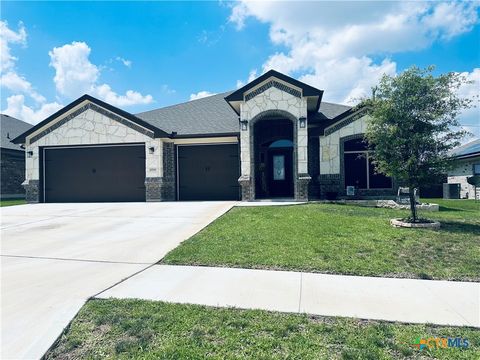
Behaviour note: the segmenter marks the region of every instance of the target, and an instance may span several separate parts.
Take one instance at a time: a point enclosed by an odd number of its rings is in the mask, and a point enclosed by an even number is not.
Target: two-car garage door
[[[132,145],[106,146],[87,146],[47,148],[43,149],[43,189],[45,202],[103,202],[126,201],[145,201],[145,144],[133,144]]]
[[[41,167],[42,171],[42,189],[44,202],[102,202],[125,201],[145,201],[145,144],[129,144],[127,145],[112,145],[55,147],[42,149]],[[177,200],[238,200],[239,194],[238,178],[239,174],[238,144],[214,144],[210,145],[182,145],[177,147]]]

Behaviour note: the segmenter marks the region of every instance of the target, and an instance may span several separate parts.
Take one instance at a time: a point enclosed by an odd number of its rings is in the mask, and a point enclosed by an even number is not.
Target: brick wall
[[[0,157],[1,159],[1,177],[0,181],[1,185],[1,196],[14,195],[19,195],[24,196],[25,190],[21,184],[25,179],[25,155],[23,151],[19,151],[3,149],[2,148]]]

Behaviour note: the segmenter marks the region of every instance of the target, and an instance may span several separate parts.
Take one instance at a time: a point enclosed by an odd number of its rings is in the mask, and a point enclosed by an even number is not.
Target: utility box
[[[444,183],[443,186],[443,198],[446,199],[460,199],[460,195],[461,185],[458,183]]]

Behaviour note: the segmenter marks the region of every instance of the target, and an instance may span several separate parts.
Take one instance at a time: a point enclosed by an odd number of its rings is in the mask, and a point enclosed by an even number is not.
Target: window
[[[368,150],[367,145],[362,139],[353,139],[344,143],[344,158],[345,180],[345,186],[354,186],[360,189],[387,189],[392,188],[392,181],[390,177],[375,172],[375,167],[370,156],[371,151]]]
[[[480,175],[480,164],[474,164],[473,169],[474,170],[473,173],[475,175]]]

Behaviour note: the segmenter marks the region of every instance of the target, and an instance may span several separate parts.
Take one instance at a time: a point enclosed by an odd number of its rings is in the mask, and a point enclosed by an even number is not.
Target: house
[[[25,191],[21,184],[25,178],[25,150],[18,144],[11,143],[11,140],[31,128],[32,125],[4,114],[0,114],[1,118],[0,128],[1,130],[0,166],[1,170],[0,177],[0,195],[2,199],[11,198],[21,198],[25,197]]]
[[[460,190],[460,198],[473,199],[475,198],[475,187],[467,182],[467,178],[474,175],[480,175],[480,139],[476,139],[453,150],[451,154],[455,159],[455,165],[453,169],[448,172],[448,178],[447,182],[450,184],[459,184]],[[477,198],[479,198],[480,194],[477,194]],[[476,191],[478,193],[480,189]]]
[[[287,198],[303,200],[333,196],[345,196],[347,186],[355,186],[357,196],[393,196],[397,188],[390,178],[375,173],[365,145],[362,140],[368,118],[364,110],[322,101],[324,91],[313,87],[276,71],[271,70],[237,90],[134,115],[86,94],[13,140],[17,144],[24,144],[27,152],[25,185],[28,202],[217,200],[231,199],[247,201],[266,198]]]

